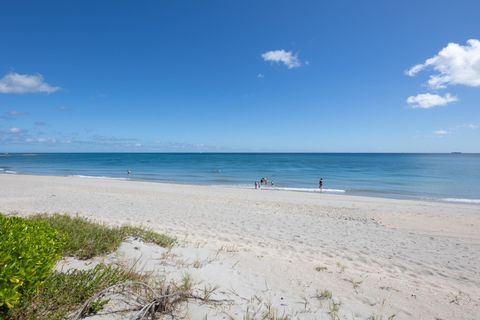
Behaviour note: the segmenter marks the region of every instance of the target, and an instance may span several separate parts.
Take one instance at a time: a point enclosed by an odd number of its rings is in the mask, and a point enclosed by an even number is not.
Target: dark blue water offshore
[[[0,154],[0,174],[27,174],[94,177],[106,177],[136,180],[212,185],[226,185],[240,187],[253,187],[255,180],[265,177],[274,182],[273,188],[286,188],[301,191],[317,191],[319,177],[324,177],[325,192],[386,197],[426,199],[480,203],[480,154],[370,154],[308,153],[304,154],[292,153],[38,153],[36,154]],[[131,170],[131,174],[127,175],[127,170]]]

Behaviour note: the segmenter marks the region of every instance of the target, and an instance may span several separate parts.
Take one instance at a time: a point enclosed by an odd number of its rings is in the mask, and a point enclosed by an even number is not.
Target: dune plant
[[[29,219],[35,221],[41,221],[46,223],[57,230],[61,234],[66,235],[68,239],[64,247],[63,255],[76,257],[83,260],[89,259],[96,256],[100,256],[115,251],[120,245],[123,240],[128,237],[135,237],[147,242],[153,243],[163,247],[172,246],[176,239],[152,231],[137,227],[130,226],[112,227],[86,220],[82,217],[57,214],[52,215],[40,214],[29,217]]]
[[[43,285],[33,292],[25,295],[17,306],[11,311],[12,315],[11,319],[48,319],[57,320],[71,318],[71,314],[90,298],[100,291],[112,285],[130,281],[146,281],[147,277],[139,274],[130,269],[125,269],[118,266],[100,264],[89,270],[71,270],[67,272],[56,272],[51,273]],[[108,299],[98,299],[91,303],[85,313],[88,314],[94,314],[101,310],[104,305],[108,303]]]
[[[62,248],[65,242],[65,237],[61,235],[53,228],[44,222],[40,221],[32,221],[17,217],[8,217],[0,214],[0,316],[3,316],[18,303],[23,295],[32,291],[42,284],[50,273],[61,256]]]

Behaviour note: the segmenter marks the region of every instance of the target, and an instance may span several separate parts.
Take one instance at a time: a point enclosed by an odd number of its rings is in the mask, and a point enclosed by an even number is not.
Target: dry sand
[[[338,319],[445,319],[480,319],[480,205],[474,205],[385,199],[284,191],[257,190],[67,177],[52,177],[2,174],[0,178],[0,212],[27,214],[39,212],[77,214],[94,220],[116,225],[129,224],[144,226],[179,238],[179,246],[173,249],[175,263],[158,262],[165,256],[164,249],[151,246],[125,243],[114,259],[140,259],[137,266],[165,277],[179,277],[185,272],[190,273],[199,286],[219,286],[217,294],[236,300],[233,306],[205,309],[192,304],[188,311],[192,319],[203,319],[206,312],[208,319],[242,318],[247,307],[251,310],[271,303],[280,313],[295,319],[334,319],[333,303],[339,303]],[[326,289],[332,292],[334,299],[318,299],[315,292]]]

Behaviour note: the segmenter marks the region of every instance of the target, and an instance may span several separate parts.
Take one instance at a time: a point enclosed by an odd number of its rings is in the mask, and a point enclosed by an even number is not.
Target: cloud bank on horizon
[[[476,39],[469,39],[465,45],[461,45],[456,43],[450,43],[444,48],[440,50],[438,54],[428,59],[423,63],[415,65],[405,72],[408,76],[413,77],[421,72],[431,68],[434,72],[429,78],[427,82],[428,86],[431,90],[439,90],[458,85],[472,87],[480,87],[480,41]],[[454,96],[449,93],[442,95],[431,93],[422,93],[417,95],[407,97],[407,103],[413,108],[417,108],[428,109],[439,106],[444,106],[450,103],[458,101],[458,97]]]

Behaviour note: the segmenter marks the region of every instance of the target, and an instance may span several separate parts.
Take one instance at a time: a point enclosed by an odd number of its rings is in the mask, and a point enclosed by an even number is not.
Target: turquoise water
[[[366,154],[310,153],[306,154],[278,153],[42,153],[38,154],[0,154],[0,174],[27,174],[73,176],[81,176],[87,178],[104,177],[123,179],[210,185],[223,185],[252,188],[255,180],[266,177],[275,183],[268,188],[288,189],[309,192],[317,191],[319,177],[323,177],[325,192],[346,194],[401,198],[414,198],[463,202],[480,203],[480,154]]]

